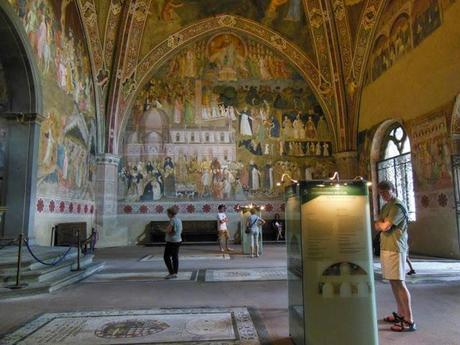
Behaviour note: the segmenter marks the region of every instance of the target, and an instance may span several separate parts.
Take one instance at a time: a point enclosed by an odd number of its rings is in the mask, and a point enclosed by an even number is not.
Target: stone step
[[[87,277],[104,268],[105,263],[90,263],[82,271],[70,271],[60,276],[56,279],[44,282],[33,283],[21,289],[11,289],[4,287],[0,289],[0,300],[19,297],[24,297],[53,292],[87,278]]]
[[[60,258],[70,247],[48,247],[32,246],[31,248],[35,255],[41,260],[45,262],[52,262]],[[4,249],[0,250],[0,272],[16,270],[17,264],[17,246],[14,248]],[[40,263],[31,256],[27,248],[23,247],[22,249],[21,268],[25,271],[39,269],[47,266]],[[71,259],[77,256],[77,248],[71,248],[69,253],[67,254],[66,259]]]
[[[64,260],[56,266],[47,266],[41,265],[41,267],[37,269],[31,270],[25,270],[21,272],[21,281],[29,283],[36,282],[42,282],[50,280],[77,267],[76,258],[71,257],[68,259]],[[0,272],[0,281],[9,284],[16,282],[16,269],[11,269],[7,271]],[[92,262],[94,255],[86,255],[81,257],[80,262],[80,266],[84,267],[88,265]]]

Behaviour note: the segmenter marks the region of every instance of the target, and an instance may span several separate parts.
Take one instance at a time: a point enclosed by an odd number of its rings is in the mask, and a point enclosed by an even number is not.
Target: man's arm
[[[389,220],[386,217],[384,220],[380,220],[375,222],[375,228],[376,230],[385,232],[389,231],[392,227],[393,223]]]

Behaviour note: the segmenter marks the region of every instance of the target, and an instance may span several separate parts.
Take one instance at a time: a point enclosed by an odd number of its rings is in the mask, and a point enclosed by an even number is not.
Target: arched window
[[[392,181],[396,188],[397,197],[403,201],[407,205],[409,220],[415,222],[416,216],[413,177],[413,173],[411,159],[411,152],[409,139],[404,129],[399,123],[395,123],[387,129],[386,133],[383,139],[380,154],[380,161],[377,162],[377,176],[378,182],[385,180]],[[379,204],[382,202],[379,199]]]

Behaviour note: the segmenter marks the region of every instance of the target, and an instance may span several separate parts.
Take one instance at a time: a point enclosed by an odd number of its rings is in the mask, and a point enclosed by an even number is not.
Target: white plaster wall
[[[87,222],[87,232],[88,237],[94,224],[93,215],[89,214],[88,215],[82,214],[63,215],[43,214],[36,213],[35,217],[34,238],[34,244],[49,246],[51,243],[51,239],[52,227],[59,223],[82,222]]]

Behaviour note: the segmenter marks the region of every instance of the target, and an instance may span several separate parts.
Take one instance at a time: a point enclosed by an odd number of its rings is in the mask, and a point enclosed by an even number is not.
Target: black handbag
[[[245,232],[246,234],[250,234],[251,233],[251,229],[253,225],[257,222],[257,218],[253,223],[252,221],[252,224],[246,226]]]

